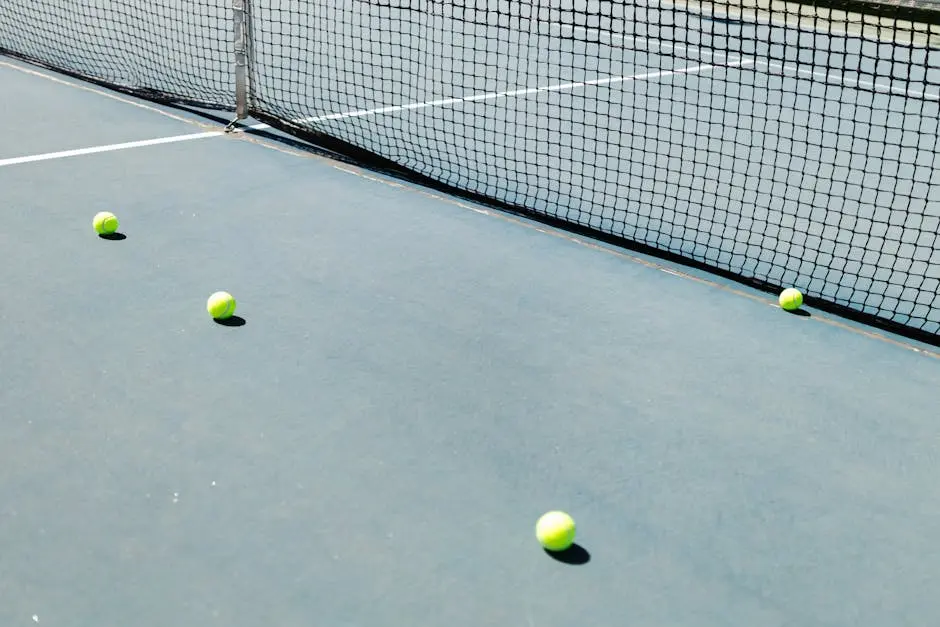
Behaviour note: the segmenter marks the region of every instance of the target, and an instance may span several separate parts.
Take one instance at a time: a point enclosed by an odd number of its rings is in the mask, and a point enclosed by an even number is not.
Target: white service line
[[[486,93],[460,97],[443,99],[363,110],[359,110],[291,120],[294,124],[311,123],[355,117],[378,115],[416,109],[445,106],[515,97],[522,97],[545,93],[566,91],[593,86],[601,86],[660,78],[672,75],[699,73],[723,67],[736,67],[754,63],[751,58],[718,64],[704,64],[691,67],[626,76],[612,77],[538,87]],[[266,123],[247,127],[252,130],[258,130],[270,128]]]
[[[602,86],[660,78],[672,75],[700,73],[724,67],[735,67],[753,64],[753,59],[745,59],[721,64],[703,64],[695,66],[626,76],[610,77],[538,87],[485,93],[455,98],[441,99],[395,106],[389,106],[366,110],[358,110],[299,119],[292,121],[296,123],[312,123],[333,120],[384,114],[408,110],[454,105],[471,102],[489,101],[503,98],[522,97],[545,93],[561,92],[594,86]],[[223,130],[197,133],[49,153],[0,160],[0,167],[100,153],[108,152],[222,136],[226,134]],[[247,127],[248,130],[259,130],[271,128],[269,124],[255,124]]]
[[[869,81],[854,79],[848,79],[834,74],[801,68],[795,65],[771,63],[755,58],[750,58],[748,64],[753,66],[773,69],[822,79],[828,82],[834,82],[850,88],[865,88],[919,99],[934,100],[940,100],[940,94],[933,94]],[[553,22],[552,26],[585,33],[598,37],[602,36],[607,37],[613,41],[631,41],[649,45],[664,50],[684,50],[707,57],[712,57],[723,53],[686,44],[667,42],[640,36],[624,35],[606,32],[600,29],[590,28]]]
[[[206,132],[160,138],[70,150],[0,160],[0,167],[57,159],[143,147],[164,144],[175,143],[224,135],[223,130]]]

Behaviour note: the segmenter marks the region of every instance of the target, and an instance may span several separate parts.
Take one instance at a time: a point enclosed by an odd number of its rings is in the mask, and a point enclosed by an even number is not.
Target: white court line
[[[828,82],[834,82],[847,87],[854,88],[858,87],[920,99],[940,101],[940,93],[934,94],[902,88],[864,80],[848,79],[832,74],[807,69],[792,65],[765,62],[757,58],[749,58],[750,65],[799,74],[823,79]],[[706,56],[715,56],[720,53],[695,46],[677,43],[665,42],[640,36],[624,35],[606,32],[602,30],[559,23],[550,24],[559,28],[582,32],[596,36],[605,36],[612,40],[627,41],[632,41],[658,47],[662,49],[684,50]]]
[[[745,59],[721,64],[704,64],[691,67],[626,76],[613,77],[538,87],[487,93],[392,106],[324,115],[293,120],[292,123],[312,123],[346,118],[367,116],[433,107],[447,106],[471,102],[489,101],[503,98],[520,97],[543,93],[566,91],[593,86],[601,86],[659,78],[672,75],[699,73],[723,67],[734,67],[751,64],[753,60]],[[266,123],[247,127],[254,130],[270,128]]]
[[[205,132],[146,140],[107,145],[35,155],[4,159],[0,160],[0,167],[57,159],[143,147],[164,144],[175,143],[224,135],[222,131]]]
[[[504,98],[529,96],[536,94],[567,91],[592,86],[600,86],[659,78],[671,75],[699,73],[723,67],[748,65],[752,60],[742,60],[718,65],[705,64],[696,66],[627,76],[611,77],[531,88],[486,93],[456,98],[443,99],[363,110],[358,110],[293,120],[294,123],[309,123],[390,113],[408,110],[459,104],[469,102],[489,101]],[[181,142],[225,135],[225,131],[209,131],[205,132],[116,144],[4,159],[0,160],[0,167],[143,147]],[[259,130],[271,128],[269,124],[256,124],[246,127],[250,130]]]

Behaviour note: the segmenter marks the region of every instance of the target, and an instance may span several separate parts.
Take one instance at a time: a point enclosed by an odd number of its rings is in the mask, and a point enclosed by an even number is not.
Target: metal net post
[[[249,52],[250,44],[248,9],[249,0],[233,0],[234,34],[236,118],[228,125],[227,130],[231,130],[238,121],[246,118],[248,114],[248,67],[250,56]]]

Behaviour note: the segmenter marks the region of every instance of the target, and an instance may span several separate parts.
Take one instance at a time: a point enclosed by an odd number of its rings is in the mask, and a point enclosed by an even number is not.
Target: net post
[[[234,45],[235,61],[235,84],[236,116],[226,128],[227,131],[232,130],[238,121],[246,118],[248,114],[248,68],[249,52],[248,48],[250,44],[248,32],[248,4],[250,0],[233,0]]]

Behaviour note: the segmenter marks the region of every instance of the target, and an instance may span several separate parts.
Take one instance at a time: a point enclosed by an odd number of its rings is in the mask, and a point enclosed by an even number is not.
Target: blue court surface
[[[940,613],[940,555],[939,357],[935,350],[813,311],[787,314],[767,295],[345,165],[249,130],[225,135],[222,123],[135,100],[0,58],[3,131],[0,153],[0,282],[0,350],[5,357],[0,410],[0,625],[177,627],[215,625],[230,627],[501,626],[892,627],[931,625]],[[579,552],[557,560],[541,550],[533,532],[539,514],[561,508],[577,520]],[[223,289],[238,298],[237,324],[215,324],[205,312],[206,298]],[[119,215],[123,239],[103,240],[92,231],[92,216],[103,209]]]

